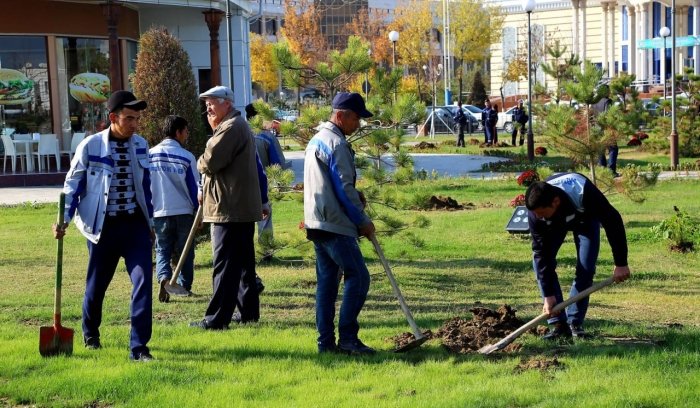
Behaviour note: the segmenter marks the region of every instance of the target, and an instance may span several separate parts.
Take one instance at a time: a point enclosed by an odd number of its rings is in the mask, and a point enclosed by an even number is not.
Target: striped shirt
[[[114,162],[114,173],[111,179],[107,205],[107,216],[113,216],[135,214],[137,209],[137,204],[135,194],[133,175],[131,164],[130,149],[130,144],[129,140],[121,140],[110,138],[109,142],[110,146],[111,156]]]

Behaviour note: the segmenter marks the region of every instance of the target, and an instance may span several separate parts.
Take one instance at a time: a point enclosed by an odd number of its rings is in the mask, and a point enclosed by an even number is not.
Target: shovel
[[[391,284],[394,293],[398,299],[402,310],[406,317],[408,322],[411,327],[415,340],[412,341],[395,350],[397,353],[411,350],[420,347],[428,338],[421,331],[418,327],[403,297],[389,265],[377,240],[375,234],[370,237],[372,242]]]
[[[534,327],[549,316],[548,314],[542,313],[498,342],[492,345],[487,345],[479,349],[478,352],[482,354],[490,354],[496,351],[503,349],[521,335]],[[610,278],[598,283],[557,305],[552,310],[554,313],[562,311],[566,307],[599,290],[614,283],[612,276]]]
[[[39,349],[41,356],[45,357],[59,355],[57,354],[71,355],[73,350],[74,329],[66,328],[61,326],[61,297],[62,275],[63,241],[63,237],[57,240],[57,251],[56,272],[53,326],[44,326],[40,327],[40,340]],[[61,193],[60,196],[58,210],[58,226],[62,226],[64,221],[65,193]]]
[[[176,282],[180,274],[194,240],[195,235],[202,218],[202,206],[200,205],[197,211],[189,234],[183,249],[181,253],[180,258],[171,278],[170,281],[165,284],[165,289],[170,295],[181,296],[189,296],[190,292]]]

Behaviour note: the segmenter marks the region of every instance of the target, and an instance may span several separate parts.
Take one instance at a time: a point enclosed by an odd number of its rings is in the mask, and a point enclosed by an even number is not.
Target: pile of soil
[[[460,205],[457,201],[448,196],[449,197],[440,196],[436,196],[432,195],[429,200],[430,208],[434,210],[444,210],[442,209],[451,210],[460,210],[464,208],[464,206]]]
[[[526,360],[524,357],[515,369],[516,372],[522,372],[528,370],[534,370],[545,371],[557,369],[562,369],[564,366],[564,364],[558,361],[556,357],[552,358],[540,357],[532,357]]]
[[[395,345],[395,349],[399,349],[414,341],[415,337],[411,332],[406,332],[393,337],[390,339]],[[434,338],[434,334],[429,330],[423,331],[423,335],[429,339]]]
[[[421,142],[415,145],[414,148],[417,149],[435,149],[437,148],[436,144],[428,142],[422,141]]]
[[[516,317],[514,309],[507,305],[502,305],[496,310],[480,307],[470,309],[473,315],[472,320],[465,320],[459,317],[455,317],[449,320],[435,333],[434,338],[440,338],[444,347],[453,352],[463,354],[477,351],[484,346],[494,344],[521,326],[526,323]],[[516,352],[521,348],[520,344],[511,343],[501,351],[508,353]]]

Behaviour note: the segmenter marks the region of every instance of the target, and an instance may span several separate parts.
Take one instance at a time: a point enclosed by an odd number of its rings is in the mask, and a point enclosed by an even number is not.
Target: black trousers
[[[240,311],[243,322],[258,320],[260,312],[259,295],[255,281],[254,222],[244,223],[212,223],[211,232],[213,255],[213,295],[205,314],[207,325],[214,328],[220,328],[229,324],[236,306]]]
[[[524,136],[526,132],[526,124],[522,123],[518,123],[516,122],[513,129],[512,134],[512,146],[516,146],[516,141],[518,130],[520,130],[520,140],[519,144],[521,147],[524,143]]]
[[[466,126],[466,125],[457,124],[457,129],[458,133],[457,138],[457,147],[465,147],[464,130]]]

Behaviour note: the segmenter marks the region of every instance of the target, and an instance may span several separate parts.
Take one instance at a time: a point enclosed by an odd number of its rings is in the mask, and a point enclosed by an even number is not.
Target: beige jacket
[[[214,135],[207,142],[204,154],[199,158],[197,167],[200,173],[205,176],[203,186],[203,221],[213,223],[246,222],[254,222],[262,219],[262,205],[257,170],[255,141],[249,127],[238,111],[233,109],[214,130]]]

